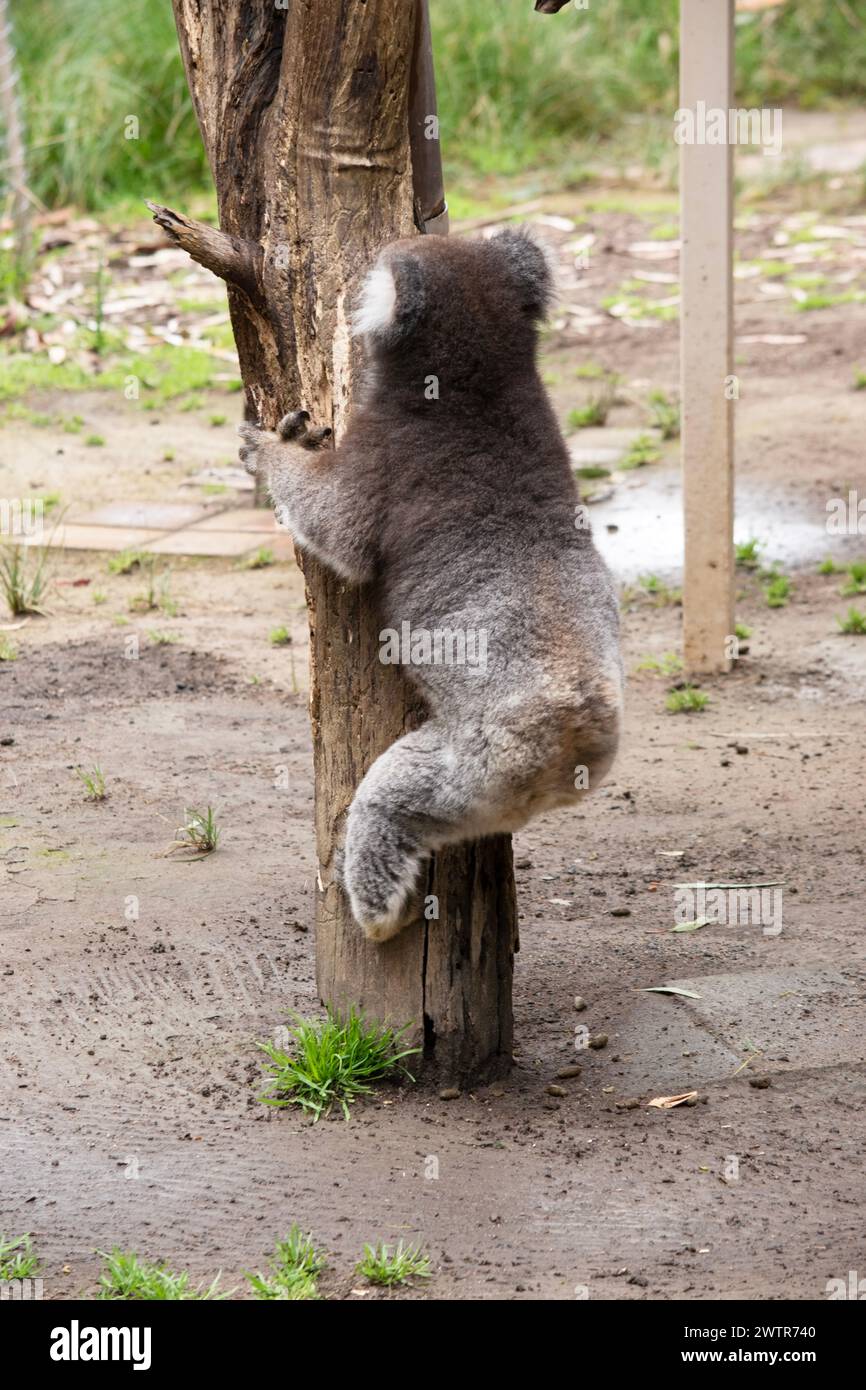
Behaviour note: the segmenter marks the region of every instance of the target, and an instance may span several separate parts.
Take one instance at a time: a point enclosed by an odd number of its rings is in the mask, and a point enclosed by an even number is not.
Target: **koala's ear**
[[[506,227],[489,238],[490,243],[503,257],[512,281],[519,293],[522,308],[535,317],[543,319],[553,299],[555,291],[553,257],[532,236],[525,228]]]
[[[421,268],[417,259],[410,250],[386,248],[364,280],[352,321],[353,335],[369,335],[382,344],[391,345],[406,337],[420,320],[425,306],[425,296]]]

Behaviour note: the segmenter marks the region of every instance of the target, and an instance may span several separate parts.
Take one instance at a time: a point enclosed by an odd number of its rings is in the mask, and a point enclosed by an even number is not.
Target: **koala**
[[[591,540],[566,448],[536,365],[537,332],[552,295],[552,275],[544,252],[524,230],[510,228],[483,240],[428,235],[386,245],[364,282],[352,330],[364,338],[367,379],[338,448],[301,408],[283,417],[275,435],[245,424],[240,455],[248,470],[265,478],[278,516],[300,546],[354,585],[369,584],[382,623],[383,659],[401,660],[424,697],[430,718],[379,756],[361,781],[348,813],[340,876],[355,919],[369,939],[383,942],[407,926],[422,866],[433,851],[458,841],[517,830],[543,811],[576,803],[603,779],[615,756],[623,702],[617,602],[610,574]]]

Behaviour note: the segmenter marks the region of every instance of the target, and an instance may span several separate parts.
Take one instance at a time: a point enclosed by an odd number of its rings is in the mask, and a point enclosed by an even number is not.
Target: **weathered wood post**
[[[303,404],[318,424],[331,423],[338,438],[345,424],[359,364],[359,345],[350,335],[350,311],[360,281],[382,244],[442,222],[441,166],[434,126],[435,109],[426,0],[317,0],[316,4],[241,6],[230,0],[172,0],[187,77],[217,190],[220,232],[153,204],[155,219],[195,259],[225,279],[250,416],[272,428],[285,411]],[[311,635],[311,716],[314,748],[316,837],[319,866],[316,920],[317,980],[321,999],[340,1010],[359,1005],[369,1016],[414,1025],[426,1075],[461,1085],[505,1073],[511,1061],[511,991],[516,915],[510,839],[502,836],[446,851],[431,865],[417,923],[383,947],[365,941],[334,878],[335,854],[353,792],[370,762],[424,713],[399,671],[379,661],[378,625],[368,591],[351,587],[303,556]]]
[[[682,143],[680,157],[681,245],[681,369],[682,454],[685,542],[683,597],[684,662],[688,671],[709,673],[730,670],[734,629],[733,466],[734,397],[730,387],[733,361],[733,194],[731,140],[720,144]],[[730,110],[733,105],[734,36],[734,0],[680,0],[680,108],[697,112],[698,102],[709,112]]]

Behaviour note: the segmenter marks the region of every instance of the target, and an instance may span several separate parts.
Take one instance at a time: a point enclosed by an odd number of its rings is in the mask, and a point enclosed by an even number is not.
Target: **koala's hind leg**
[[[416,888],[420,868],[433,849],[471,834],[467,822],[474,795],[470,764],[458,757],[445,728],[432,720],[420,729],[402,737],[372,765],[358,788],[348,816],[342,875],[354,916],[368,938],[381,942],[397,934],[407,923],[407,911]]]

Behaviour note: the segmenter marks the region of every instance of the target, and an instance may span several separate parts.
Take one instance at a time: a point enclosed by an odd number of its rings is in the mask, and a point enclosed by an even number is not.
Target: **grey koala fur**
[[[603,778],[616,753],[622,698],[617,602],[610,574],[593,544],[562,437],[535,365],[537,328],[552,294],[552,277],[544,253],[524,231],[508,229],[484,241],[430,236],[395,242],[383,250],[365,283],[354,327],[365,336],[368,378],[338,449],[329,448],[330,430],[309,430],[306,411],[285,416],[276,435],[243,425],[241,457],[251,472],[264,472],[278,515],[300,545],[350,582],[370,583],[383,629],[487,633],[486,662],[412,664],[407,673],[424,695],[431,716],[421,728],[401,738],[373,763],[356,791],[347,820],[342,876],[354,917],[369,938],[383,942],[406,926],[421,865],[439,846],[517,829],[540,812],[577,801]]]

